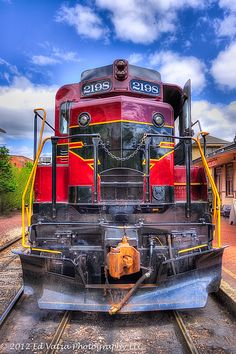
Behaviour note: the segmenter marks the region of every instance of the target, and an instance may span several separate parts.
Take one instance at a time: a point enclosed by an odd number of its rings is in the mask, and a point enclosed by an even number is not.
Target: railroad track
[[[0,340],[3,344],[2,353],[8,353],[13,348],[17,354],[17,348],[22,351],[28,348],[33,352],[42,352],[48,354],[73,351],[82,353],[95,352],[128,352],[140,354],[150,354],[154,352],[183,354],[184,353],[235,353],[236,341],[235,335],[236,329],[235,320],[228,313],[214,298],[210,298],[207,307],[203,309],[184,311],[165,311],[153,313],[123,314],[112,316],[101,313],[87,313],[66,311],[62,312],[39,310],[32,297],[26,295],[20,303],[15,307],[0,331]],[[22,327],[22,323],[27,324]],[[11,337],[14,332],[14,338]]]
[[[19,236],[17,237],[1,246],[0,247],[0,252],[1,252],[8,248],[16,243],[20,240],[22,236]]]
[[[8,316],[21,296],[23,292],[22,281],[22,273],[19,259],[17,255],[14,255],[10,252],[15,248],[19,248],[21,236],[19,236],[6,243],[0,247],[0,328]]]
[[[184,339],[184,346],[189,354],[199,354],[199,352],[188,330],[184,323],[183,319],[178,311],[172,311],[174,319],[175,319],[182,338],[183,341]],[[71,312],[69,311],[65,311],[52,339],[48,347],[46,354],[54,354],[58,351],[57,347],[62,337],[67,325],[69,324],[71,317]]]
[[[57,352],[56,348],[60,340],[61,339],[66,327],[70,320],[71,316],[71,312],[66,310],[60,322],[52,339],[49,345],[49,347],[46,353],[47,354],[53,354]]]
[[[184,323],[183,319],[181,315],[178,311],[172,311],[173,316],[178,326],[181,336],[181,342],[184,341],[183,345],[186,349],[187,352],[191,354],[198,354],[199,352],[187,328]],[[65,332],[66,327],[69,323],[71,318],[71,312],[69,311],[65,311],[62,318],[48,347],[46,354],[54,354],[56,353],[58,349],[58,345],[63,336],[64,330]]]
[[[6,269],[10,263],[14,261],[18,256],[17,255],[13,255],[8,253],[8,249],[10,251],[13,247],[14,246],[20,241],[21,237],[22,236],[19,236],[1,246],[0,249],[1,260],[0,265],[0,273]]]
[[[14,297],[10,302],[6,308],[5,310],[0,317],[0,329],[1,327],[8,316],[18,301],[21,297],[24,291],[24,287],[22,286],[18,291]]]
[[[199,352],[189,332],[186,327],[182,317],[181,318],[181,314],[177,311],[173,311],[173,314],[177,323],[179,329],[183,338],[187,349],[189,353],[194,354],[198,354]]]

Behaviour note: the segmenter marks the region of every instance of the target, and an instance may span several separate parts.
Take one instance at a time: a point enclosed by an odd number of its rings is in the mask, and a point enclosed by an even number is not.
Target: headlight
[[[89,123],[91,119],[90,115],[87,113],[81,113],[78,118],[78,124],[82,127],[86,127]]]
[[[154,125],[158,126],[156,127],[160,127],[164,126],[164,118],[162,114],[158,113],[154,113],[153,116],[153,121]]]

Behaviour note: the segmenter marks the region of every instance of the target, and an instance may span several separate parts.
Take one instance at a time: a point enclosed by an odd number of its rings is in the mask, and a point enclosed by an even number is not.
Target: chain
[[[118,161],[126,161],[134,157],[139,151],[142,147],[146,138],[146,136],[148,135],[144,134],[142,139],[140,140],[139,144],[138,144],[136,149],[128,156],[124,157],[120,157],[116,156],[108,150],[105,143],[100,138],[99,144],[108,155],[109,156],[113,159],[117,160]]]

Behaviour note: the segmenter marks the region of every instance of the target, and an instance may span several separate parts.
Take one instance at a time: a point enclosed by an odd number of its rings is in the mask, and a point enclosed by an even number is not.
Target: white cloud
[[[217,35],[220,37],[229,37],[233,38],[236,33],[236,14],[231,14],[229,15],[224,17],[224,19],[222,20],[217,19],[216,22],[216,27]]]
[[[216,82],[221,86],[223,86],[227,88],[232,89],[236,88],[236,42],[232,42],[230,46],[225,49],[225,50],[220,52],[217,57],[212,63],[211,72]]]
[[[235,11],[236,13],[236,2],[233,0],[220,0],[219,2],[219,6],[224,9],[231,11]]]
[[[110,12],[111,16],[111,20],[115,30],[116,35],[119,39],[136,43],[149,44],[158,39],[161,34],[173,32],[176,30],[177,22],[177,11],[181,9],[189,7],[196,8],[202,8],[209,2],[206,0],[148,0],[128,0],[124,1],[116,0],[96,0],[96,5],[102,9]]]
[[[133,65],[135,65],[143,61],[144,57],[143,54],[139,53],[133,53],[129,56],[128,61],[129,63]]]
[[[51,65],[56,64],[61,62],[57,59],[50,57],[42,55],[34,55],[32,58],[32,63],[38,65],[42,66],[47,65]]]
[[[11,73],[15,74],[19,74],[18,70],[16,66],[11,64],[2,58],[0,58],[0,65],[5,66],[8,68]]]
[[[54,103],[56,88],[52,86],[51,87],[34,85],[26,78],[22,76],[16,77],[15,78],[10,86],[0,86],[0,116],[1,128],[5,129],[8,135],[4,134],[4,138],[20,139],[19,138],[31,139],[33,135],[33,120],[34,114],[33,112],[34,108],[41,107],[46,109],[48,113],[47,118],[50,123],[54,125],[53,120]]]
[[[56,14],[56,22],[64,22],[75,28],[78,34],[88,38],[97,39],[107,38],[108,34],[108,21],[110,20],[114,29],[115,34],[120,40],[129,41],[136,43],[150,44],[159,38],[162,33],[174,33],[178,24],[178,11],[187,8],[202,9],[213,0],[128,0],[124,1],[118,0],[94,0],[95,8],[78,4],[73,7],[63,5]],[[106,14],[99,15],[102,11],[108,13],[108,17]]]
[[[62,6],[57,13],[56,20],[58,22],[64,22],[74,27],[79,35],[93,39],[99,39],[107,37],[107,29],[103,26],[102,21],[100,18],[91,8],[78,4],[73,7],[68,7],[65,5]]]
[[[10,82],[12,77],[16,75],[20,75],[16,66],[11,64],[2,58],[0,58],[0,77],[5,80],[5,81],[9,83]]]
[[[149,57],[150,63],[153,66],[160,72],[162,77],[162,81],[171,83],[175,83],[181,86],[183,86],[188,79],[191,79],[193,90],[200,92],[204,87],[206,83],[205,74],[206,71],[205,64],[197,58],[192,56],[181,56],[177,53],[170,51],[159,51],[161,52],[156,52]]]
[[[21,145],[20,147],[10,146],[12,145],[8,146],[8,148],[10,152],[11,155],[25,156],[26,157],[32,158],[33,152],[33,148],[29,146],[25,145]]]
[[[233,38],[236,34],[236,3],[235,1],[227,0],[220,0],[219,2],[219,6],[223,9],[224,13],[224,15],[223,19],[218,17],[215,21],[215,27],[216,33],[218,37],[226,37]]]
[[[212,135],[226,140],[233,141],[235,132],[232,128],[233,124],[234,125],[236,113],[236,101],[231,102],[229,105],[217,104],[213,104],[205,100],[199,101],[193,101],[192,106],[192,120],[193,122],[199,119],[201,123],[203,130],[208,131]],[[197,133],[197,129],[195,128],[195,129]]]
[[[65,62],[79,62],[80,60],[76,52],[71,52],[73,51],[66,52],[59,49],[55,47],[52,47],[52,51],[51,49],[50,55],[34,55],[31,60],[33,64],[39,65],[42,66],[58,64]]]

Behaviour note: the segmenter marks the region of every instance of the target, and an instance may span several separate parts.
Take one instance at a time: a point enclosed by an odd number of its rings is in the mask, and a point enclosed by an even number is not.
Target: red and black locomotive
[[[78,310],[84,311],[123,312],[147,311],[204,307],[209,292],[217,291],[220,283],[223,248],[213,246],[213,236],[215,232],[216,210],[212,219],[208,195],[210,176],[206,177],[204,168],[192,165],[192,135],[190,82],[183,89],[176,85],[163,83],[157,71],[132,65],[120,58],[111,65],[82,72],[80,83],[65,85],[56,93],[55,134],[50,138],[52,145],[52,164],[37,163],[42,148],[40,144],[31,178],[34,189],[34,199],[27,244],[23,235],[23,243],[28,249],[20,254],[25,286],[30,287],[36,295],[40,308]],[[214,184],[212,190],[216,193]]]

